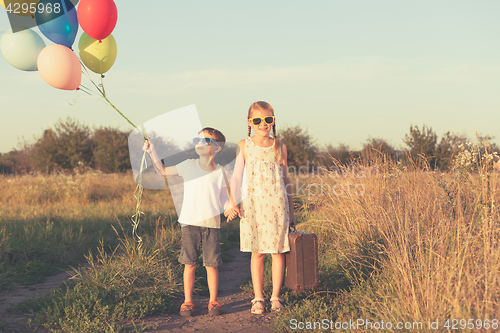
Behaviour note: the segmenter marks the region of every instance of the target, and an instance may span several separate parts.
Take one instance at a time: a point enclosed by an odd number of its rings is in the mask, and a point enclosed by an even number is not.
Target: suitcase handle
[[[294,224],[293,226],[289,226],[289,233],[296,232],[297,232],[296,227]]]

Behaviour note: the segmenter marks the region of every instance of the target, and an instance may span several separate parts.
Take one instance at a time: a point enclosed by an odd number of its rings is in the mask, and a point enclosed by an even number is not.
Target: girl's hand
[[[224,216],[227,217],[227,222],[228,222],[235,218],[236,214],[236,212],[235,211],[231,209],[231,210],[226,211],[224,212]]]
[[[296,219],[294,214],[292,214],[291,218],[290,216],[289,227],[296,227]]]
[[[237,216],[241,217],[240,215],[240,211],[238,207],[234,207],[233,209],[228,210],[224,212],[224,216],[227,217],[227,222],[231,221],[232,220]]]
[[[142,148],[144,152],[151,153],[153,150],[153,145],[149,140],[145,140],[145,142],[143,148]]]

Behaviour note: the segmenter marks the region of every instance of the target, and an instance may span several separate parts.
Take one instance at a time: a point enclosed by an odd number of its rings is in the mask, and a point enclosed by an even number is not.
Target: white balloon
[[[26,71],[37,71],[37,59],[40,52],[46,45],[42,38],[35,32],[29,29],[25,29],[14,33],[10,28],[2,37],[0,40],[0,51],[9,64],[16,68]]]

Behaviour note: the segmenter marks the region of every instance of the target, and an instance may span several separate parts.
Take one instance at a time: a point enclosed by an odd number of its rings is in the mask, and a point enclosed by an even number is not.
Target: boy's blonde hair
[[[251,114],[253,110],[261,110],[270,111],[274,117],[274,111],[272,107],[269,103],[262,101],[257,101],[252,104],[249,109],[248,114],[248,119],[252,118],[251,117]],[[275,155],[281,165],[284,162],[279,147],[280,143],[276,133],[276,120],[272,127],[274,142],[274,151]],[[251,135],[251,127],[252,126],[248,125],[248,137],[252,136]]]

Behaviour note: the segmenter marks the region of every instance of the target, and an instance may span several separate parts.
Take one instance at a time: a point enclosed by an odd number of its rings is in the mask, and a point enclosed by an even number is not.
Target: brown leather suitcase
[[[285,253],[286,266],[285,267],[285,286],[299,292],[316,289],[319,285],[318,259],[317,248],[317,236],[312,233],[308,233],[294,230],[289,233],[290,252]]]

